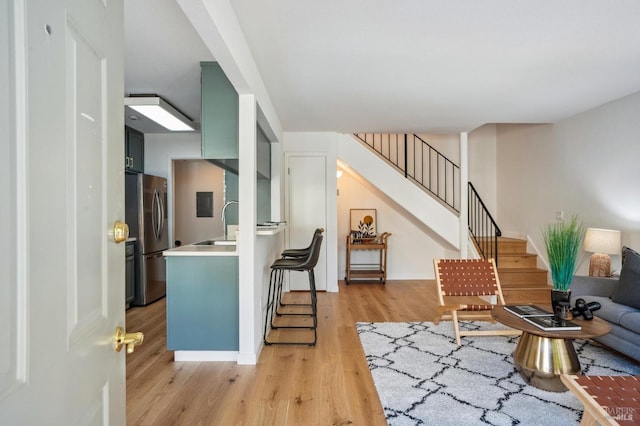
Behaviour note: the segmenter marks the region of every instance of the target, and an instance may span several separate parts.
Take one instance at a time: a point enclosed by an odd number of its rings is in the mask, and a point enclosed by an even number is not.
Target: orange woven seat
[[[598,423],[602,425],[636,425],[640,423],[640,376],[579,376],[566,374],[561,377],[563,382],[581,401],[585,408],[581,425],[589,425]]]
[[[470,311],[489,311],[493,309],[496,305],[491,304],[483,305],[471,304],[473,305],[462,305],[465,306],[459,310]]]
[[[458,320],[481,320],[496,323],[489,312],[497,306],[505,304],[494,260],[490,259],[433,259],[439,298],[438,315],[434,321],[437,325],[441,319],[452,320],[457,344],[461,344],[460,336],[473,335],[520,335],[520,331],[511,329],[501,330],[460,330]],[[462,299],[466,298],[472,299],[468,303]],[[490,299],[483,303],[486,298]]]

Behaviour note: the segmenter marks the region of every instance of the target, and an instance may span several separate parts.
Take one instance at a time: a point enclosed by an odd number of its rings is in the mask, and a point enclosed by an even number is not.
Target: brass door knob
[[[135,345],[142,344],[144,339],[144,335],[142,332],[126,333],[122,327],[118,326],[116,329],[114,336],[113,345],[115,351],[119,353],[124,345],[127,349],[127,353],[133,353]]]
[[[127,224],[123,222],[119,221],[116,221],[113,228],[114,242],[119,243],[126,241],[129,235],[129,228]]]

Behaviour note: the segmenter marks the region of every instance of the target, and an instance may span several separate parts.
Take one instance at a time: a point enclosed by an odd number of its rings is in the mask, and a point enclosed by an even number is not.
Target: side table
[[[576,319],[572,320],[582,326],[580,331],[545,331],[533,325],[498,306],[491,311],[492,317],[502,324],[523,331],[513,354],[514,365],[526,383],[538,388],[555,392],[562,392],[568,390],[560,379],[561,374],[579,374],[581,370],[580,364],[573,343],[573,339],[586,339],[607,334],[612,329],[606,321],[596,317],[589,321],[582,319]]]

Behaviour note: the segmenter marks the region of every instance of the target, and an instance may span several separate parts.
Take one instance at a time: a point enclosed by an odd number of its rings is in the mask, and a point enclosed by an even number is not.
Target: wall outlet
[[[556,219],[557,221],[561,221],[564,220],[564,211],[556,211]]]

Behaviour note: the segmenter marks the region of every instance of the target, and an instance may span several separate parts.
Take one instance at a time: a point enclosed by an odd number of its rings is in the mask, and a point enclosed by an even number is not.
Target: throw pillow
[[[621,268],[619,284],[616,290],[612,296],[614,302],[626,305],[640,309],[640,254],[630,249],[626,251],[624,263]]]
[[[624,246],[622,248],[621,258],[621,263],[624,264],[626,259],[627,253],[632,253],[636,255],[640,256],[640,253],[639,253],[628,247]]]

